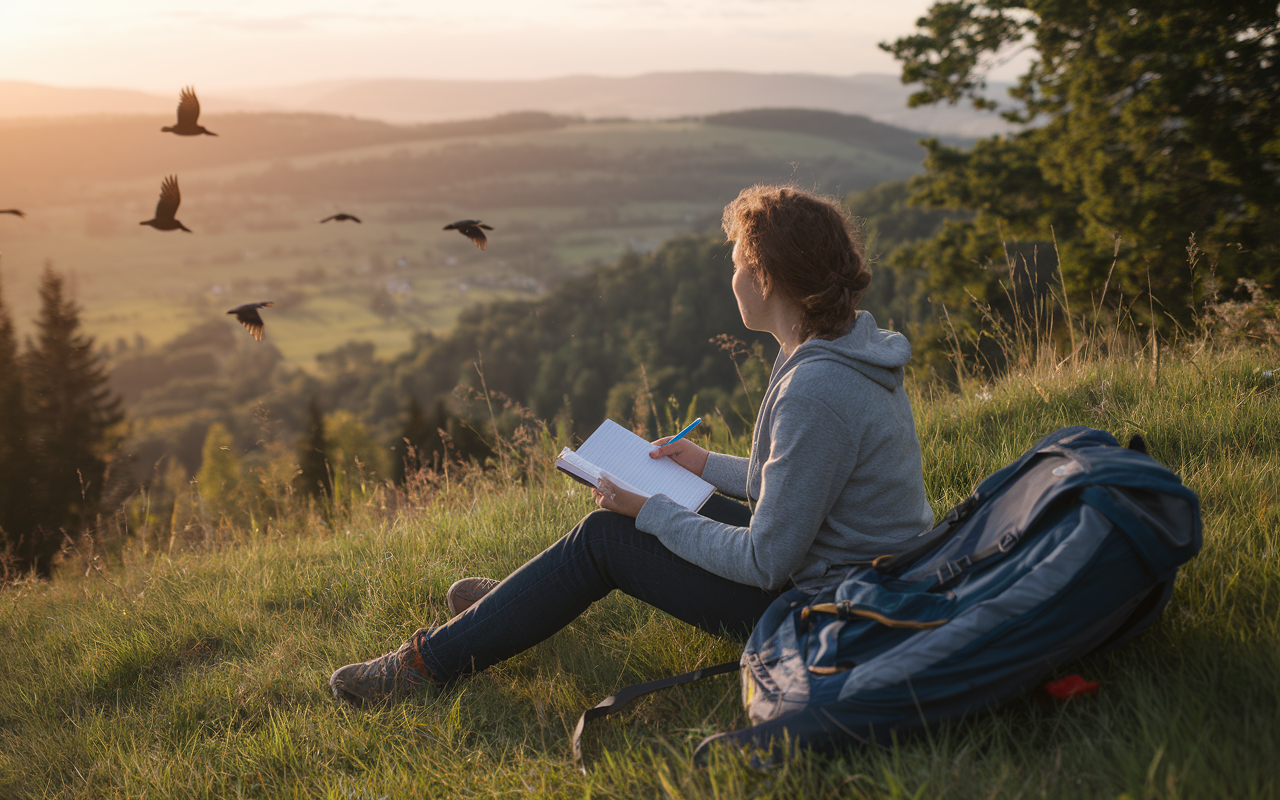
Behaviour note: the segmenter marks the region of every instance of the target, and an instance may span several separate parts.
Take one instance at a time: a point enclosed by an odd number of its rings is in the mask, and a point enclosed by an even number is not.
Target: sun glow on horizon
[[[194,83],[211,92],[351,78],[544,78],[571,74],[620,75],[693,70],[838,74],[897,73],[898,65],[877,43],[909,33],[933,0],[889,4],[862,0],[631,0],[555,0],[533,4],[519,0],[485,0],[470,4],[381,0],[358,9],[337,0],[227,0],[219,4],[134,0],[106,4],[84,0],[47,0],[41,4],[7,4],[0,17],[0,78],[65,86],[107,86],[169,92],[176,83]]]

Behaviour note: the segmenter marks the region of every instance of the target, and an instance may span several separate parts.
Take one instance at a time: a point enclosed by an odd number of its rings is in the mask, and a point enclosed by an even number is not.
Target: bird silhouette
[[[320,221],[321,224],[333,221],[353,221],[357,223],[361,223],[360,219],[353,215],[342,213],[338,213],[321,220]]]
[[[265,325],[258,311],[261,308],[273,306],[275,302],[268,301],[244,304],[230,310],[226,313],[235,315],[237,320],[245,327],[256,341],[262,342],[264,338]]]
[[[457,230],[463,235],[470,239],[479,249],[486,250],[487,239],[482,230],[494,230],[491,226],[482,223],[478,220],[461,220],[445,226],[442,230]]]
[[[25,213],[18,209],[0,209],[0,214],[8,214],[16,216],[20,218],[25,218]]]
[[[203,134],[217,136],[217,134],[197,124],[200,111],[200,104],[192,87],[185,87],[180,93],[180,102],[177,109],[177,125],[162,127],[161,132],[170,132],[182,136],[194,136]]]
[[[167,231],[180,229],[187,232],[192,232],[175,218],[176,213],[181,201],[179,188],[176,176],[168,176],[163,180],[160,194],[153,219],[140,222],[139,225],[148,225],[158,230]]]

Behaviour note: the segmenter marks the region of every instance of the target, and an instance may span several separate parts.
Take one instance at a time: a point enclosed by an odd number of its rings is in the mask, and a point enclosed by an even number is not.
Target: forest
[[[452,201],[473,205],[565,204],[584,210],[579,225],[619,225],[616,201],[695,201],[710,209],[745,183],[774,174],[767,140],[720,141],[718,131],[795,135],[847,147],[847,162],[820,154],[805,163],[823,186],[856,188],[843,199],[866,241],[876,274],[863,306],[883,325],[907,331],[915,347],[914,379],[957,387],[956,357],[972,358],[992,377],[1007,367],[1010,338],[1030,332],[1070,351],[1078,346],[1067,318],[1072,307],[1153,341],[1175,341],[1204,325],[1209,305],[1247,301],[1260,321],[1266,314],[1280,246],[1275,227],[1277,115],[1273,9],[1103,5],[1091,10],[1039,9],[1027,18],[1007,4],[974,2],[936,5],[917,33],[883,45],[903,62],[903,78],[921,85],[912,103],[970,102],[1024,126],[1019,132],[975,141],[913,140],[901,130],[846,114],[768,109],[719,114],[661,129],[525,114],[485,121],[405,128],[355,121],[245,114],[236,121],[269,142],[272,132],[301,124],[300,152],[366,147],[360,161],[279,162],[223,173],[220,186],[230,196],[304,197],[336,191],[419,207],[448,190]],[[97,361],[76,367],[105,391],[91,402],[102,421],[95,456],[123,486],[154,487],[161,506],[206,468],[209,453],[233,453],[248,465],[290,471],[332,444],[334,474],[357,468],[377,480],[404,479],[406,456],[420,465],[492,459],[497,441],[536,421],[582,436],[608,416],[656,438],[675,420],[700,413],[734,433],[749,429],[776,344],[742,329],[729,286],[728,248],[706,212],[693,229],[664,243],[569,269],[550,252],[538,277],[473,273],[470,285],[499,287],[530,279],[534,291],[452,304],[460,310],[449,328],[414,326],[405,348],[351,335],[304,359],[246,339],[226,318],[212,317],[156,343],[140,335],[96,342],[81,331],[78,305],[45,297],[59,273],[45,267],[41,332],[52,314]],[[439,249],[424,260],[374,258],[363,271],[299,268],[292,280],[271,276],[259,287],[276,291],[285,322],[323,285],[348,298],[367,273],[383,283],[364,300],[368,313],[387,321],[422,312],[431,304],[390,290],[414,270],[430,272]],[[1003,105],[983,94],[986,55],[1030,40],[1040,55]],[[11,363],[36,364],[40,345],[18,352],[23,315],[8,311],[22,294],[7,287],[0,315],[7,327]],[[298,485],[307,492],[334,484],[320,467]],[[84,509],[58,512],[88,525],[90,492]],[[214,292],[188,307],[208,311],[222,296]],[[4,130],[7,138],[42,135],[38,127]],[[453,236],[445,252],[477,256]],[[256,286],[244,279],[213,289],[242,291]],[[205,166],[244,161],[228,150]],[[910,177],[910,160],[923,155],[923,170]],[[408,150],[404,142],[446,142]],[[513,226],[517,238],[539,229]],[[117,178],[138,167],[121,162]]]
[[[537,421],[562,423],[572,436],[584,437],[607,416],[656,439],[676,420],[700,413],[735,435],[749,429],[777,349],[775,340],[743,329],[730,284],[732,266],[723,236],[691,234],[668,241],[651,254],[627,253],[614,264],[562,281],[539,298],[482,303],[463,309],[450,333],[417,333],[408,351],[379,359],[371,342],[353,341],[317,356],[310,370],[288,364],[273,345],[253,343],[230,319],[214,319],[158,346],[140,337],[98,349],[96,365],[114,402],[127,412],[128,422],[113,419],[111,451],[118,496],[147,486],[152,507],[172,507],[189,479],[228,472],[209,460],[236,457],[237,469],[303,470],[310,453],[326,454],[297,485],[307,492],[359,467],[371,480],[404,480],[406,457],[415,465],[439,465],[443,459],[484,462],[493,456],[495,441]],[[900,182],[849,196],[849,206],[863,217],[872,245],[891,251],[936,229],[947,214],[904,208],[905,185]],[[870,294],[868,309],[890,321],[897,306],[890,293]],[[500,414],[493,415],[484,398],[499,398]],[[0,299],[0,320],[9,317]]]

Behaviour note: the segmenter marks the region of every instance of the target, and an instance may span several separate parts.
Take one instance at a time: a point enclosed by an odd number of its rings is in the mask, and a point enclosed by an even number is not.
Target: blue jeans
[[[746,637],[770,604],[783,590],[772,592],[722,578],[675,555],[654,536],[637,530],[634,518],[599,509],[585,516],[569,533],[507,577],[480,601],[441,627],[420,629],[412,638],[434,679],[443,684],[462,674],[479,671],[534,646],[570,623],[592,604],[617,589],[711,633]],[[745,527],[752,516],[745,505],[719,495],[712,495],[698,513],[718,521]]]

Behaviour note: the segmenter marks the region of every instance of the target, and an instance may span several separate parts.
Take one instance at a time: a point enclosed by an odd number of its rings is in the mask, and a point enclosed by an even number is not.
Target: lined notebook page
[[[652,459],[647,453],[658,448],[612,420],[607,420],[576,450],[576,455],[598,468],[637,488],[647,496],[661,493],[691,510],[697,510],[715,490],[712,485],[668,458]]]
[[[566,446],[559,455],[556,466],[567,472],[584,480],[588,485],[593,486],[597,485],[601,477],[601,469],[580,456]],[[653,493],[645,492],[623,480],[617,475],[610,473],[614,483],[620,488],[647,497]]]

